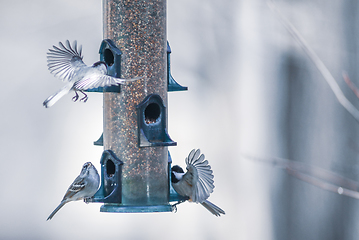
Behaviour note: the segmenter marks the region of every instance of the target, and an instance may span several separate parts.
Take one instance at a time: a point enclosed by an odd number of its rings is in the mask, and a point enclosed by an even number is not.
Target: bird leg
[[[89,99],[88,98],[87,93],[86,95],[83,91],[79,91],[85,96],[79,100],[85,102]]]
[[[187,200],[179,200],[178,202],[172,205],[171,204],[172,210],[172,211],[177,212],[177,205],[182,203],[186,201]]]
[[[84,198],[84,201],[87,205],[88,204],[93,201],[90,201],[94,198],[93,197],[87,197],[89,198]]]
[[[76,90],[75,93],[76,95],[71,99],[75,102],[78,100],[79,96]]]

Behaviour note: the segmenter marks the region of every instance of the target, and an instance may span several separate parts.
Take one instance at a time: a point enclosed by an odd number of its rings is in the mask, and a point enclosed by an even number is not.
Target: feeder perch
[[[172,140],[167,133],[166,124],[166,109],[160,96],[156,94],[150,94],[137,106],[138,114],[138,119],[137,123],[138,125],[139,147],[164,146],[175,146],[178,144]]]
[[[120,78],[121,76],[121,56],[122,54],[120,50],[118,49],[113,41],[109,39],[106,39],[102,41],[99,52],[100,54],[100,61],[102,61],[106,63],[107,69],[107,74],[114,77]],[[108,92],[120,92],[120,85],[115,86],[101,87],[90,89],[88,89],[87,92],[99,92],[101,93],[105,91]]]
[[[185,91],[189,88],[182,86],[176,82],[172,76],[170,66],[170,58],[171,50],[168,40],[167,43],[167,71],[168,87],[168,91]]]
[[[100,163],[101,163],[101,184],[100,188],[97,192],[94,197],[93,202],[99,202],[110,203],[112,202],[121,203],[121,175],[123,162],[117,158],[115,154],[110,150],[105,150],[102,155]]]

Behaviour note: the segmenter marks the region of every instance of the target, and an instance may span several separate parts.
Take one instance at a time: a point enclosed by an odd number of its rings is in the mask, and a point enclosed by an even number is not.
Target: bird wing
[[[81,68],[86,67],[86,64],[81,60],[83,59],[82,54],[82,48],[81,44],[77,50],[77,41],[74,41],[73,46],[75,47],[71,47],[70,43],[67,39],[65,45],[59,41],[59,47],[53,45],[53,49],[49,49],[49,51],[47,54],[48,69],[57,77],[64,81],[71,81],[73,77]]]
[[[208,198],[213,191],[214,187],[214,180],[213,172],[207,160],[205,160],[205,155],[201,154],[199,149],[197,150],[193,149],[185,160],[187,167],[187,173],[182,177],[186,182],[192,186],[192,196],[189,196],[193,202],[202,202]]]
[[[67,191],[63,199],[63,201],[66,200],[78,200],[76,199],[70,199],[73,198],[75,194],[76,194],[84,189],[86,184],[83,177],[78,176],[70,186]]]
[[[117,78],[110,76],[102,74],[95,73],[90,75],[89,75],[81,80],[77,81],[74,85],[74,89],[81,90],[86,90],[94,88],[110,86],[122,84],[126,82],[137,80],[142,78],[143,77],[139,77],[130,79],[125,79]]]

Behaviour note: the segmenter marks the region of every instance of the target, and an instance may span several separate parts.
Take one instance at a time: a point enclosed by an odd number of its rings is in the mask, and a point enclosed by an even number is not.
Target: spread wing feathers
[[[192,202],[202,202],[206,200],[210,195],[213,191],[214,187],[214,180],[213,172],[204,155],[200,153],[200,149],[196,150],[193,149],[185,160],[187,165],[187,172],[184,177],[187,182],[192,185],[193,190],[191,198]]]
[[[82,191],[85,187],[85,182],[83,177],[78,176],[70,186],[67,191],[62,201],[68,200],[72,200],[72,201],[80,199],[83,196],[77,196],[77,197],[73,199],[74,196],[78,193]]]
[[[92,74],[94,75],[90,75],[82,80],[78,81],[74,84],[74,89],[81,90],[86,90],[94,88],[109,86],[118,85],[118,84],[122,84],[125,82],[137,80],[142,78],[143,77],[139,77],[131,79],[125,79],[117,78],[110,76],[106,75]]]
[[[74,41],[73,46],[75,47],[71,47],[70,42],[67,40],[64,45],[63,43],[59,42],[59,47],[53,45],[53,49],[49,49],[49,51],[47,54],[48,69],[54,74],[54,76],[58,77],[64,81],[70,81],[79,69],[87,66],[82,60],[83,59],[82,54],[82,48],[81,44],[78,50],[77,47],[77,41]]]

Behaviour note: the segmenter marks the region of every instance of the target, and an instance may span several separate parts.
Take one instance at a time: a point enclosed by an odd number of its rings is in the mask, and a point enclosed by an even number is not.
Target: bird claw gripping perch
[[[171,204],[172,210],[175,214],[177,211],[177,205],[178,205],[186,201],[187,200],[179,200],[178,202],[172,205]]]

